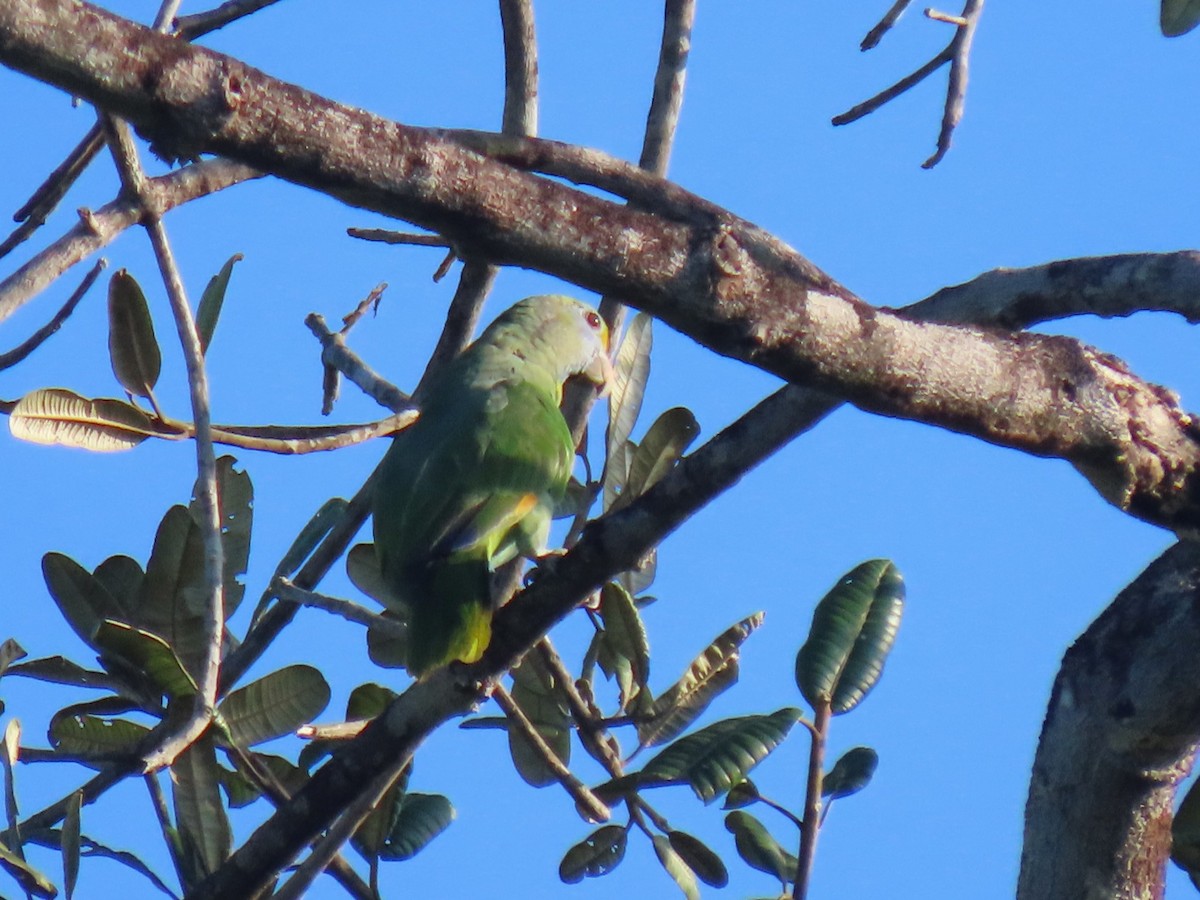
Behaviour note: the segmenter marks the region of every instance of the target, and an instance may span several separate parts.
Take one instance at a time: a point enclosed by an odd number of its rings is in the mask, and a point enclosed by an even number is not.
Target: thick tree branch
[[[1018,896],[1022,900],[1049,900],[1072,896],[1139,898],[1161,897],[1169,846],[1174,791],[1190,770],[1200,735],[1200,652],[1200,546],[1191,541],[1173,545],[1126,589],[1067,652],[1052,692],[1031,779]]]
[[[1139,380],[1114,359],[1068,339],[1038,335],[1010,335],[919,323],[865,304],[805,260],[750,224],[697,202],[693,222],[680,222],[608,201],[483,158],[444,138],[336,104],[216,53],[159,35],[85,4],[54,0],[15,0],[0,7],[0,61],[80,95],[135,122],[162,152],[190,155],[203,151],[221,153],[358,205],[412,221],[487,259],[541,269],[593,290],[617,294],[718,352],[754,364],[789,381],[821,387],[867,410],[936,424],[1031,453],[1068,459],[1084,472],[1108,500],[1139,517],[1183,532],[1200,527],[1196,470],[1200,455],[1191,420],[1171,394]]]

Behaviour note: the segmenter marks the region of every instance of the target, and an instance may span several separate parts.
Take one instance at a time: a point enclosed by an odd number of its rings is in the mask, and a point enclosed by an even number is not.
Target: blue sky
[[[758,468],[664,543],[648,621],[654,655],[652,686],[664,690],[703,646],[732,622],[763,608],[767,624],[745,645],[741,684],[714,703],[707,720],[799,704],[791,667],[816,601],[843,572],[867,557],[890,556],[906,576],[910,600],[883,682],[858,710],[833,724],[832,752],[869,743],[882,757],[870,789],[836,805],[821,836],[812,897],[1010,897],[1015,886],[1027,777],[1050,685],[1063,651],[1119,590],[1172,541],[1170,535],[1109,508],[1065,462],[1036,459],[920,425],[845,409]],[[1155,3],[989,4],[977,35],[965,118],[942,165],[923,171],[940,123],[944,72],[862,122],[834,129],[828,120],[924,62],[950,38],[950,29],[910,11],[879,48],[862,55],[857,44],[888,4],[818,5],[781,2],[700,4],[671,178],[772,231],[873,304],[901,305],[990,269],[1076,256],[1197,246],[1195,85],[1200,78],[1200,33],[1167,42],[1158,33]],[[301,321],[312,310],[335,320],[382,280],[390,285],[378,315],[353,332],[352,346],[400,387],[412,387],[433,344],[454,281],[431,282],[441,251],[364,244],[344,237],[346,226],[387,226],[387,221],[287,185],[261,180],[185,207],[167,220],[192,297],[232,253],[243,252],[209,358],[216,421],[309,424],[321,421],[318,349]],[[502,100],[501,45],[495,4],[335,4],[290,0],[203,42],[325,95],[408,123],[496,129]],[[106,457],[18,443],[1,434],[4,629],[35,657],[62,653],[89,664],[90,654],[59,619],[40,576],[40,555],[57,549],[92,567],[115,552],[144,559],[165,508],[186,499],[194,474],[192,446],[161,443]],[[384,868],[384,895],[587,897],[676,895],[646,841],[635,840],[617,873],[570,888],[556,878],[560,855],[589,831],[560,790],[529,790],[512,771],[501,734],[443,729],[419,753],[412,788],[449,793],[459,810],[457,823],[414,861]],[[540,3],[541,134],[636,159],[657,55],[661,14],[654,3]],[[353,494],[386,448],[380,443],[297,459],[238,453],[257,490],[248,598],[256,597],[300,525],[328,496]],[[688,405],[709,437],[778,384],[659,326],[643,426],[669,406]],[[0,70],[0,119],[25,125],[0,139],[0,211],[12,212],[93,121],[60,93]],[[64,386],[95,397],[120,394],[108,364],[102,290],[95,288],[65,328],[28,362],[0,374],[0,397],[11,399],[40,386]],[[1125,358],[1142,377],[1171,386],[1196,408],[1195,336],[1179,317],[1144,314],[1112,323],[1079,319],[1051,325]],[[369,666],[359,628],[307,610],[259,670],[301,660],[320,666],[335,688],[329,719],[354,685],[371,679],[400,688],[403,675]],[[146,286],[166,358],[158,395],[170,413],[185,415],[187,394],[169,315],[144,234],[130,231],[105,251],[113,270],[125,266]],[[718,809],[701,809],[682,787],[655,796],[674,824],[705,839],[730,862],[731,887],[705,896],[766,896],[773,881],[738,862]],[[84,832],[135,851],[154,841],[144,790],[131,784],[84,811]],[[49,713],[80,695],[6,678],[3,699],[40,746]],[[799,730],[754,776],[768,794],[798,809],[807,744]],[[116,190],[110,166],[102,159],[71,194],[39,242],[70,227],[75,207],[105,204]],[[40,808],[85,775],[23,766],[17,787],[24,812]],[[52,313],[79,277],[75,272],[3,327],[0,349],[11,347]],[[539,274],[510,269],[500,276],[487,317],[523,296],[562,286]],[[80,890],[95,897],[128,877],[111,863],[85,863]],[[349,389],[333,417],[363,422],[379,410]],[[569,659],[582,648],[583,622],[568,622],[555,637]],[[154,5],[130,0],[112,7],[146,21]],[[323,589],[355,596],[339,569]],[[761,815],[790,844],[788,826],[765,811]],[[170,864],[157,848],[146,855],[165,876]],[[332,882],[319,882],[312,897],[336,896]],[[601,780],[584,759],[581,777]]]

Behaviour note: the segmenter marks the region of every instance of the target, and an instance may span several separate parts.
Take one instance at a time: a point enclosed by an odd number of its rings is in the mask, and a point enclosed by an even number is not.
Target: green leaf
[[[736,784],[730,789],[722,806],[723,809],[738,809],[751,805],[760,800],[761,796],[754,782],[747,778]]]
[[[797,858],[786,851],[757,818],[742,810],[736,810],[726,815],[725,822],[727,830],[733,833],[738,854],[749,866],[778,878],[783,885],[791,883],[795,875]]]
[[[728,871],[719,856],[699,839],[685,832],[674,830],[667,833],[670,845],[691,871],[705,883],[713,887],[722,888],[728,884]]]
[[[860,746],[849,750],[840,757],[832,768],[824,777],[822,783],[822,795],[834,799],[849,796],[860,791],[868,785],[878,765],[878,753],[870,747]]]
[[[233,266],[244,258],[241,253],[236,253],[226,261],[219,273],[210,279],[203,292],[196,314],[196,327],[202,353],[206,353],[211,341],[223,304]]]
[[[564,883],[571,884],[579,883],[586,877],[600,877],[614,870],[623,859],[627,844],[627,830],[623,826],[611,824],[601,827],[570,848],[564,856],[559,867],[559,877]]]
[[[201,533],[188,509],[179,504],[168,509],[158,528],[143,581],[134,623],[137,627],[158,635],[171,646],[188,672],[198,674],[207,650],[208,640],[205,615],[204,554]]]
[[[69,797],[63,822],[61,846],[64,870],[64,889],[67,900],[71,900],[78,878],[80,852],[82,791],[76,791]]]
[[[345,499],[338,497],[328,499],[306,524],[277,565],[274,575],[278,577],[289,577],[298,570],[325,537],[345,514],[348,504]]]
[[[625,710],[639,692],[645,689],[649,678],[650,654],[647,632],[631,595],[622,586],[609,581],[602,587],[599,612],[604,625],[601,661],[607,671],[616,671],[620,688],[620,710]]]
[[[104,620],[96,631],[95,644],[102,652],[102,662],[108,656],[115,656],[143,672],[160,692],[173,699],[179,699],[194,696],[197,690],[196,683],[183,667],[178,657],[167,642],[156,634],[119,622]]]
[[[651,367],[650,355],[653,343],[652,318],[640,311],[631,319],[614,363],[614,376],[609,395],[609,419],[607,439],[607,462],[604,483],[604,509],[609,509],[623,485],[629,467],[624,458],[626,445],[638,417]]]
[[[405,668],[407,664],[407,632],[400,632],[395,628],[385,628],[373,623],[367,626],[366,639],[368,657],[373,663],[384,668]],[[402,627],[407,627],[391,612],[385,610],[381,615]]]
[[[744,619],[727,629],[696,657],[679,680],[656,699],[647,718],[636,723],[640,747],[656,746],[671,740],[684,731],[700,715],[706,710],[714,698],[738,681],[739,657],[741,644],[763,623],[765,613],[760,612]]]
[[[11,664],[27,655],[25,650],[14,639],[8,638],[0,646],[0,676],[3,676],[8,670]]]
[[[346,569],[351,582],[362,592],[385,607],[407,619],[407,607],[392,594],[383,577],[373,543],[359,543],[352,547],[347,555]]]
[[[388,836],[380,855],[385,860],[399,861],[411,858],[447,828],[457,815],[450,801],[444,796],[437,794],[407,793],[402,801],[399,812]]]
[[[636,776],[643,787],[657,784],[688,783],[700,799],[707,804],[745,778],[747,773],[775,749],[785,738],[801,714],[797,708],[783,708],[769,715],[753,715],[722,720],[674,742],[650,760]]]
[[[135,560],[125,555],[117,555],[104,560],[94,571],[95,578],[103,585],[115,602],[120,614],[109,614],[104,617],[125,620],[137,606],[144,574],[140,564]]]
[[[17,853],[0,842],[0,866],[20,884],[21,888],[29,894],[41,898],[54,898],[57,894],[57,888],[43,875],[28,863]]]
[[[80,638],[89,646],[95,648],[94,635],[104,619],[120,615],[121,611],[113,597],[99,580],[71,558],[59,553],[49,552],[42,557],[42,571],[48,590],[64,618]]]
[[[324,710],[330,700],[330,689],[325,679],[317,669],[306,665],[291,665],[267,675],[229,694],[218,707],[232,743],[244,748],[291,733],[317,716]]]
[[[48,738],[52,747],[66,754],[86,756],[121,756],[131,754],[150,731],[146,726],[124,719],[111,719],[85,715],[53,718],[49,729]]]
[[[302,769],[283,757],[276,755],[247,751],[247,755],[260,767],[270,772],[279,783],[291,793],[298,791],[308,780],[307,775]],[[219,770],[220,785],[224,789],[229,808],[243,808],[262,796],[257,786],[249,781],[240,771],[232,771],[222,766]]]
[[[221,456],[216,461],[218,494],[220,510],[221,536],[223,552],[224,615],[227,620],[239,607],[245,589],[238,577],[247,571],[253,518],[253,487],[248,473],[235,471],[236,460],[230,456]],[[197,498],[200,489],[198,483],[194,488],[189,508],[198,532],[202,534],[204,519]],[[203,613],[203,601],[191,611]]]
[[[220,768],[217,764],[212,734],[207,731],[183,752],[171,767],[176,825],[180,836],[183,859],[185,890],[190,890],[199,880],[215,871],[228,857],[232,843],[232,833],[220,796]]]
[[[391,689],[375,683],[365,683],[355,688],[351,693],[347,701],[346,714],[347,720],[361,720],[372,719],[381,714],[398,695]]]
[[[513,686],[511,692],[513,700],[533,725],[535,729],[565,766],[569,761],[571,745],[571,721],[561,699],[553,676],[536,653],[526,654],[519,666],[512,670]],[[556,775],[540,754],[516,728],[508,728],[510,752],[519,775],[533,787],[543,787],[556,781]]]
[[[695,874],[678,853],[674,849],[670,841],[666,836],[659,834],[653,834],[652,843],[657,857],[663,867],[681,889],[687,900],[699,900],[700,894]]]
[[[132,395],[150,397],[161,371],[161,356],[147,302],[139,284],[124,268],[112,275],[108,290],[109,349],[113,372],[121,386]]]
[[[699,425],[690,410],[682,407],[676,407],[666,411],[656,419],[630,458],[627,480],[620,494],[609,507],[609,512],[621,509],[656,483],[675,465],[699,434]]]
[[[1200,21],[1200,0],[1162,0],[1160,12],[1160,27],[1164,36],[1169,37],[1181,36],[1195,28]]]
[[[107,673],[87,669],[61,656],[57,656],[31,660],[11,666],[6,674],[21,676],[52,683],[93,688],[107,688],[112,686],[112,679]]]
[[[124,865],[144,876],[160,891],[173,899],[175,895],[155,873],[151,870],[135,855],[126,851],[115,850],[82,834],[80,840],[83,856],[109,859]],[[28,842],[55,849],[62,849],[65,841],[61,831],[54,829],[45,829],[29,833]]]
[[[176,433],[161,431],[145,413],[123,400],[107,398],[88,399],[66,389],[52,388],[33,391],[20,399],[10,413],[9,420],[10,431],[14,437],[36,444],[66,446],[98,452],[113,452],[132,449],[151,436],[177,437]]]
[[[903,579],[891,560],[877,559],[862,563],[844,576],[817,605],[808,639],[798,652],[795,670],[797,684],[805,699],[815,708],[819,703],[828,702],[833,714],[843,714],[857,706],[878,680],[898,630],[905,596]]]

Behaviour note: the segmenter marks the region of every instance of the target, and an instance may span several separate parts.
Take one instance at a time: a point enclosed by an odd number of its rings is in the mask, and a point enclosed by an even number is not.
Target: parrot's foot
[[[458,660],[453,660],[447,664],[447,671],[452,680],[453,686],[458,690],[466,694],[479,695],[483,688],[483,682],[471,673],[472,665]]]
[[[533,559],[534,566],[524,574],[523,581],[523,586],[528,587],[544,575],[553,573],[560,559],[568,552],[563,549],[555,549]]]

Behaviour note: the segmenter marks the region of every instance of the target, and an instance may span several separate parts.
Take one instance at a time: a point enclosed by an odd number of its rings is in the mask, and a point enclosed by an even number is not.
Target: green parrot
[[[472,663],[481,657],[491,638],[494,569],[519,556],[532,559],[544,554],[554,508],[565,492],[573,466],[575,447],[559,406],[565,380],[578,374],[602,386],[611,380],[607,326],[595,309],[568,296],[545,295],[526,298],[504,312],[430,384],[419,419],[396,435],[381,465],[373,503],[374,546],[385,584],[409,609],[408,671],[418,677],[455,660]]]

